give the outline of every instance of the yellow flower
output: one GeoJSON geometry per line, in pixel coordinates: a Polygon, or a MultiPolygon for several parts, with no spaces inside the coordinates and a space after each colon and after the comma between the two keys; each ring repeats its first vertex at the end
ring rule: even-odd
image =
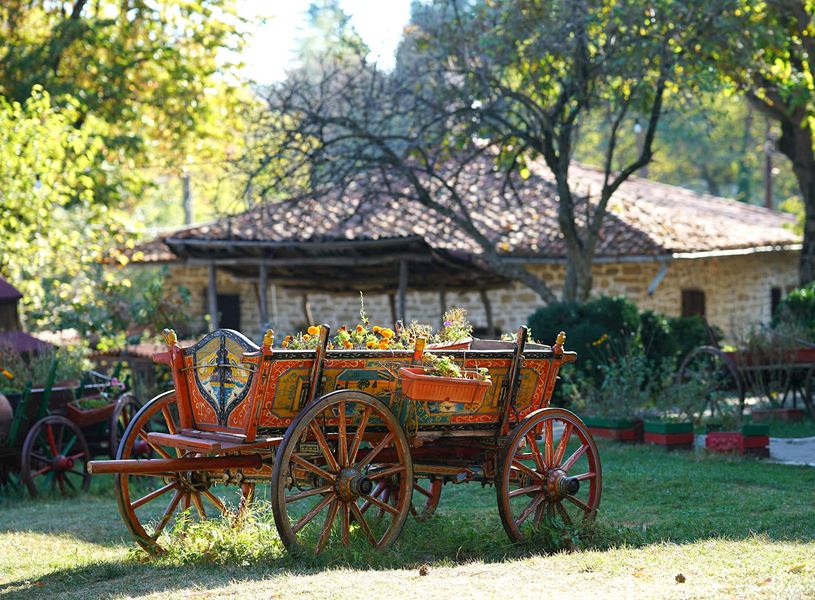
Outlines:
{"type": "Polygon", "coordinates": [[[308,333],[302,336],[302,338],[304,341],[308,341],[311,337],[308,333]]]}
{"type": "Polygon", "coordinates": [[[365,346],[369,349],[374,349],[376,346],[376,342],[372,341],[368,341],[365,346]]]}
{"type": "Polygon", "coordinates": [[[308,327],[307,332],[311,335],[318,335],[320,332],[320,328],[317,326],[311,325],[313,326],[308,327]]]}
{"type": "Polygon", "coordinates": [[[384,350],[388,349],[389,345],[388,339],[384,339],[379,342],[379,349],[384,350]]]}
{"type": "Polygon", "coordinates": [[[382,329],[381,333],[384,338],[389,339],[393,337],[394,335],[394,331],[388,328],[384,328],[386,329],[382,329]]]}
{"type": "Polygon", "coordinates": [[[382,331],[382,327],[378,326],[374,326],[373,328],[373,332],[376,333],[381,333],[382,331]]]}
{"type": "Polygon", "coordinates": [[[287,335],[286,337],[285,335],[284,341],[289,342],[293,339],[291,335],[287,335]]]}
{"type": "Polygon", "coordinates": [[[602,344],[608,340],[608,334],[604,333],[601,337],[596,340],[592,342],[592,346],[596,347],[602,344]]]}
{"type": "Polygon", "coordinates": [[[284,339],[281,344],[281,347],[285,349],[286,348],[287,348],[289,344],[289,340],[285,339],[284,339]]]}

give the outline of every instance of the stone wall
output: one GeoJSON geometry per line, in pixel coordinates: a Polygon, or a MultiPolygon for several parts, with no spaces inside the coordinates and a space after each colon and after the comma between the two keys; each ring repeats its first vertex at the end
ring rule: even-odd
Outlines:
{"type": "MultiPolygon", "coordinates": [[[[655,262],[597,264],[594,268],[594,295],[625,295],[643,309],[648,308],[677,317],[681,310],[681,293],[684,288],[704,291],[708,320],[732,336],[755,324],[767,322],[770,317],[771,287],[781,287],[784,293],[796,285],[798,256],[796,252],[772,252],[741,256],[674,260],[669,263],[668,269],[652,296],[646,291],[661,267],[655,262]]],[[[534,292],[516,283],[512,288],[489,291],[495,325],[501,332],[514,331],[542,302],[534,292]]],[[[239,293],[241,300],[241,329],[253,339],[260,336],[257,282],[235,278],[220,268],[217,277],[218,293],[239,293]]],[[[271,285],[268,293],[270,324],[280,334],[296,331],[306,325],[302,307],[302,294],[271,285]]],[[[315,294],[308,294],[314,320],[335,326],[358,322],[359,294],[315,294]]],[[[199,317],[206,314],[207,268],[173,265],[169,268],[172,281],[189,289],[191,293],[190,314],[199,317]]],[[[406,319],[438,325],[441,319],[441,306],[439,293],[410,292],[407,296],[406,319]]],[[[465,307],[474,326],[486,327],[486,316],[478,291],[446,294],[447,307],[465,307]]],[[[364,298],[366,311],[374,322],[389,323],[391,319],[390,303],[387,295],[371,295],[364,298]]],[[[563,265],[530,265],[532,270],[545,279],[558,295],[561,290],[565,270],[563,265]]]]}

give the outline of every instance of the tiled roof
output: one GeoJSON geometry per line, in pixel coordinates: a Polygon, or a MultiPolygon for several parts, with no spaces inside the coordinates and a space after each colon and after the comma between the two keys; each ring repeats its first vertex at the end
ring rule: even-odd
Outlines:
{"type": "MultiPolygon", "coordinates": [[[[597,247],[597,256],[611,257],[664,255],[791,245],[800,242],[800,237],[790,230],[795,220],[791,215],[639,178],[633,178],[620,187],[610,202],[597,247]]],[[[172,246],[191,240],[288,243],[380,239],[420,236],[433,248],[467,254],[481,254],[481,248],[452,222],[414,201],[379,197],[364,198],[352,188],[340,201],[328,198],[262,204],[246,212],[211,223],[185,229],[163,237],[172,246]]],[[[557,196],[553,177],[542,163],[532,165],[530,177],[517,185],[520,201],[505,199],[501,193],[502,177],[492,171],[492,162],[485,159],[484,164],[473,167],[469,174],[468,209],[480,230],[494,242],[502,253],[522,257],[565,258],[565,244],[557,223],[557,196]]],[[[573,164],[570,173],[580,215],[587,195],[594,203],[602,182],[602,174],[595,169],[573,164]]],[[[160,238],[139,247],[148,263],[173,258],[172,250],[160,238]]],[[[438,198],[444,199],[443,191],[439,189],[438,198]]]]}

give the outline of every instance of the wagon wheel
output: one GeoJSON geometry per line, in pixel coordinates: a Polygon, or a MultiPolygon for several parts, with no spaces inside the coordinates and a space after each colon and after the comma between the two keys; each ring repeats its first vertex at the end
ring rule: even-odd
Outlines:
{"type": "MultiPolygon", "coordinates": [[[[109,453],[111,457],[115,459],[119,443],[130,422],[143,405],[140,402],[133,393],[126,393],[119,397],[109,422],[109,453]]],[[[145,452],[147,448],[142,447],[145,452]]]]}
{"type": "Polygon", "coordinates": [[[24,441],[21,454],[21,479],[33,497],[42,492],[58,490],[64,496],[75,492],[88,490],[91,476],[86,466],[91,457],[88,445],[80,429],[68,419],[58,416],[48,416],[37,421],[29,431],[24,441]]]}
{"type": "MultiPolygon", "coordinates": [[[[440,500],[444,481],[439,478],[415,478],[413,486],[414,494],[409,513],[420,522],[424,521],[433,516],[440,500]]],[[[377,483],[371,496],[396,506],[398,502],[398,484],[389,479],[377,483]]],[[[364,514],[373,507],[373,502],[365,501],[359,509],[364,514]]],[[[379,518],[383,517],[385,513],[384,508],[376,507],[374,514],[379,518]]]]}
{"type": "Polygon", "coordinates": [[[696,348],[689,353],[682,362],[677,374],[677,382],[682,383],[693,381],[700,383],[702,396],[699,412],[695,416],[697,420],[701,420],[708,408],[713,417],[717,414],[721,417],[726,412],[723,408],[728,396],[738,398],[740,415],[743,411],[746,392],[744,382],[735,361],[720,349],[710,346],[702,346],[696,348]]]}
{"type": "Polygon", "coordinates": [[[506,532],[513,541],[522,542],[530,540],[545,526],[560,530],[576,527],[585,520],[594,518],[600,501],[602,484],[601,462],[594,440],[581,420],[568,410],[545,408],[533,412],[512,430],[500,455],[496,479],[499,512],[506,532]]]}
{"type": "Polygon", "coordinates": [[[272,507],[277,529],[284,544],[290,551],[312,545],[319,553],[333,537],[348,546],[351,536],[358,534],[376,548],[387,548],[399,536],[409,512],[413,487],[412,462],[406,436],[398,421],[385,404],[369,394],[350,390],[343,390],[328,394],[301,411],[290,426],[277,453],[272,480],[272,507]],[[373,495],[378,482],[390,479],[398,492],[394,502],[384,501],[373,495]],[[367,503],[385,512],[382,520],[373,516],[374,510],[363,513],[361,509],[367,503]],[[316,518],[324,512],[325,516],[320,524],[316,518]]]}
{"type": "MultiPolygon", "coordinates": [[[[217,515],[231,516],[229,492],[236,496],[238,511],[245,507],[254,490],[254,483],[241,486],[227,486],[214,481],[209,475],[195,472],[159,475],[116,474],[114,484],[119,510],[124,522],[139,545],[150,554],[156,555],[164,551],[159,541],[162,533],[171,531],[174,525],[192,520],[203,520],[217,515]]],[[[136,458],[171,458],[181,455],[176,449],[147,441],[147,433],[151,431],[165,431],[174,434],[177,430],[177,416],[174,391],[168,391],[154,398],[147,403],[133,416],[119,444],[116,455],[117,460],[136,458]]]]}

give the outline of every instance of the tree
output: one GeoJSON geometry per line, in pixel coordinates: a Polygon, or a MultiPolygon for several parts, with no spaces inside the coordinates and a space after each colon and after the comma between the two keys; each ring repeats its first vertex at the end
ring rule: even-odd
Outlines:
{"type": "Polygon", "coordinates": [[[104,151],[90,167],[88,175],[96,181],[96,200],[110,205],[140,197],[150,175],[138,169],[143,165],[178,163],[196,151],[206,127],[223,116],[216,113],[225,97],[236,101],[232,94],[236,86],[224,57],[227,52],[240,50],[240,21],[235,12],[235,0],[98,1],[7,0],[0,7],[0,93],[11,101],[26,102],[36,85],[49,93],[56,108],[71,105],[74,128],[87,129],[104,141],[104,151]]]}
{"type": "Polygon", "coordinates": [[[763,3],[743,2],[732,11],[730,29],[739,32],[738,36],[723,36],[716,38],[717,44],[711,49],[710,58],[728,82],[745,95],[752,105],[780,124],[781,134],[776,144],[779,151],[789,159],[799,187],[804,207],[804,235],[799,267],[799,277],[802,285],[815,280],[815,141],[813,137],[815,101],[815,4],[810,0],[771,0],[763,3]]]}
{"type": "Polygon", "coordinates": [[[563,293],[564,299],[586,299],[591,289],[591,264],[610,198],[629,177],[653,158],[653,142],[667,90],[676,87],[689,60],[685,47],[704,24],[718,14],[711,6],[665,1],[644,9],[640,3],[539,1],[519,4],[441,0],[429,5],[414,4],[414,16],[400,50],[398,66],[392,74],[382,74],[359,57],[355,63],[326,54],[318,77],[294,73],[269,96],[268,138],[278,141],[276,158],[288,160],[287,182],[319,194],[343,192],[353,184],[367,194],[414,200],[452,222],[477,245],[485,263],[532,288],[548,303],[555,297],[548,285],[521,266],[507,264],[496,236],[484,229],[469,193],[475,167],[488,154],[505,175],[504,202],[523,201],[515,191],[529,173],[529,162],[541,156],[557,181],[559,227],[566,241],[568,265],[563,293]],[[603,185],[594,198],[578,197],[568,175],[581,124],[598,116],[605,123],[603,185]],[[642,147],[628,163],[616,170],[617,149],[634,119],[641,114],[645,121],[642,147]]]}
{"type": "Polygon", "coordinates": [[[482,135],[501,144],[503,165],[524,175],[528,161],[541,157],[556,179],[559,200],[558,221],[566,243],[568,263],[563,293],[565,300],[586,300],[592,287],[592,263],[609,201],[622,184],[654,158],[653,146],[666,95],[686,84],[687,74],[695,69],[693,55],[688,49],[722,10],[718,2],[631,2],[543,1],[516,3],[477,2],[471,10],[467,3],[447,0],[428,8],[446,12],[447,17],[430,19],[423,32],[416,36],[416,43],[428,48],[433,63],[442,66],[436,76],[461,82],[462,111],[469,106],[471,115],[482,127],[482,135]],[[579,198],[568,173],[582,127],[591,122],[601,128],[603,184],[592,198],[579,198]],[[626,155],[620,152],[636,121],[642,130],[639,145],[626,161],[616,164],[626,155]]]}

